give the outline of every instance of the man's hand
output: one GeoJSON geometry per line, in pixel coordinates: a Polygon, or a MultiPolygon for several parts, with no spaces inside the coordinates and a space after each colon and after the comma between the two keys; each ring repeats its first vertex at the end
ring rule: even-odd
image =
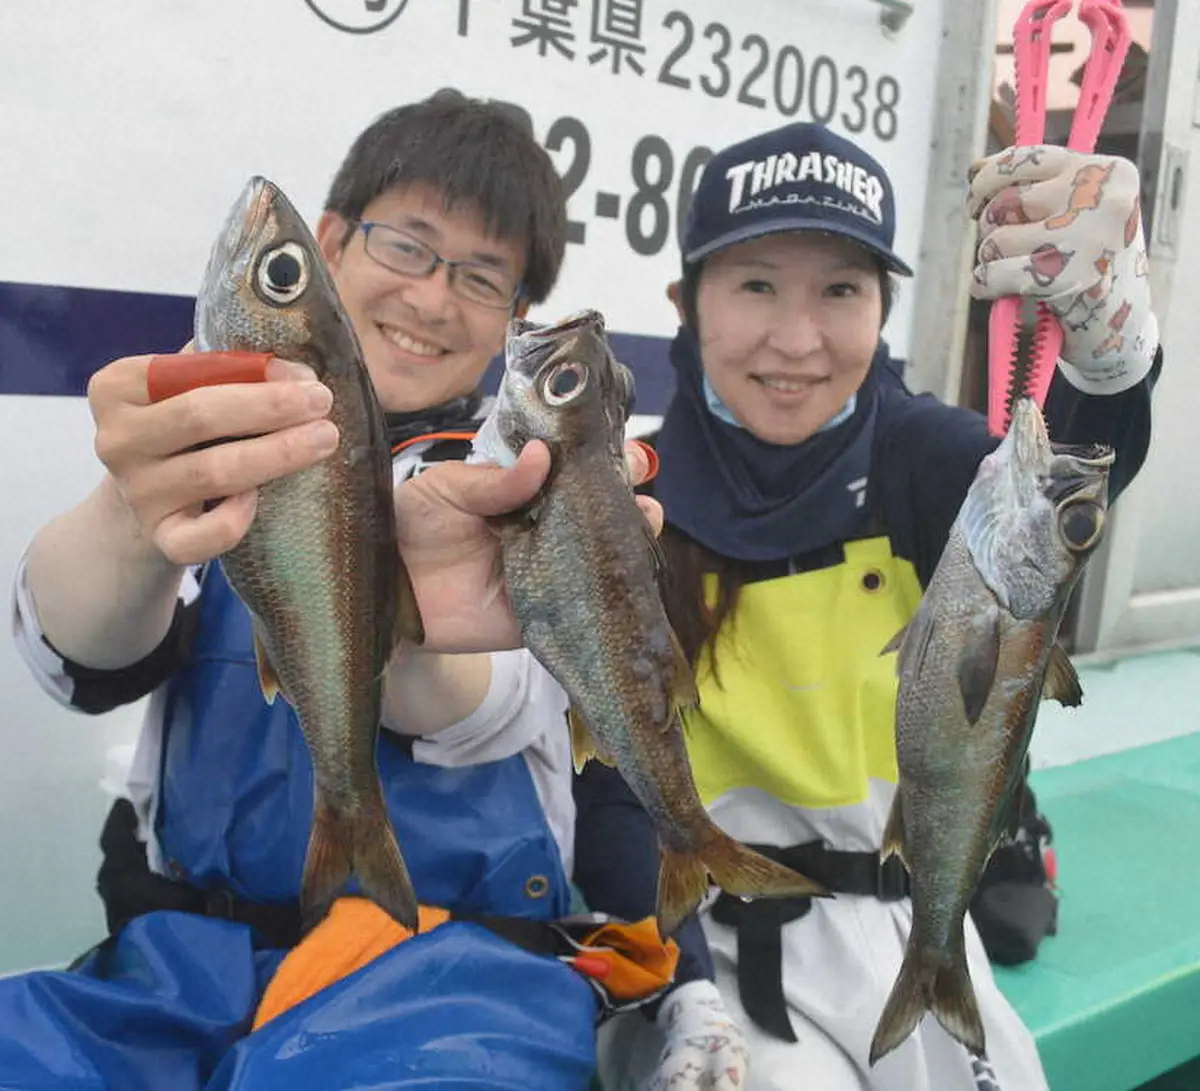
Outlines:
{"type": "Polygon", "coordinates": [[[1082,153],[1055,146],[1012,147],[971,167],[968,211],[980,224],[980,242],[972,292],[980,300],[1009,295],[1033,296],[1045,302],[1059,318],[1064,332],[1061,369],[1074,386],[1089,394],[1115,394],[1138,383],[1150,369],[1158,346],[1158,328],[1151,306],[1136,166],[1123,158],[1082,153]]]}
{"type": "MultiPolygon", "coordinates": [[[[412,580],[426,631],[425,650],[436,652],[481,652],[520,647],[520,630],[504,588],[499,537],[486,520],[518,509],[534,498],[550,472],[550,451],[541,441],[527,443],[515,465],[505,468],[489,464],[440,463],[398,486],[395,492],[399,550],[412,580]]],[[[632,443],[625,450],[633,484],[643,481],[649,468],[645,453],[632,443]]],[[[636,498],[655,535],[662,531],[662,509],[652,498],[636,498]]]]}
{"type": "Polygon", "coordinates": [[[307,367],[275,359],[266,366],[266,381],[198,387],[152,405],[149,392],[150,355],[115,360],[92,376],[87,397],[96,426],[95,449],[133,522],[134,532],[166,561],[178,565],[204,562],[236,545],[247,532],[255,512],[257,486],[314,464],[334,451],[338,441],[337,427],[325,418],[332,405],[332,394],[307,367]],[[206,511],[204,501],[222,501],[206,511]],[[236,442],[203,446],[227,438],[236,442]]]}
{"type": "Polygon", "coordinates": [[[656,1021],[666,1040],[657,1071],[650,1085],[650,1091],[740,1091],[744,1088],[749,1064],[749,1052],[744,1035],[728,1014],[715,985],[704,979],[684,984],[670,993],[660,1008],[656,1021]]]}

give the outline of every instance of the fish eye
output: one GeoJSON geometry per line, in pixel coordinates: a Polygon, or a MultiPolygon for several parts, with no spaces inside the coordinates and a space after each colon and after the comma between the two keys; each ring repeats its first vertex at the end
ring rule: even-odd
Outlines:
{"type": "Polygon", "coordinates": [[[587,383],[587,369],[581,364],[572,362],[558,365],[552,369],[543,382],[542,387],[544,400],[551,406],[560,406],[572,401],[582,393],[587,383]]]}
{"type": "Polygon", "coordinates": [[[1059,531],[1067,547],[1075,552],[1083,552],[1095,546],[1100,536],[1104,522],[1104,509],[1099,505],[1090,501],[1072,502],[1061,508],[1058,515],[1059,531]]]}
{"type": "Polygon", "coordinates": [[[303,293],[308,284],[308,265],[304,250],[296,243],[288,242],[266,252],[259,263],[257,273],[258,286],[261,292],[269,301],[282,304],[290,303],[303,293]]]}

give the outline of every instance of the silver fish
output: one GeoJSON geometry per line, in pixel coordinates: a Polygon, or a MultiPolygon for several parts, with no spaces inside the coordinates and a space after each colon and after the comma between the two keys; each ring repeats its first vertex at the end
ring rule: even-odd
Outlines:
{"type": "Polygon", "coordinates": [[[655,543],[630,487],[623,452],[624,426],[633,392],[632,375],[611,356],[599,313],[586,312],[544,329],[522,321],[509,327],[504,378],[495,407],[475,440],[476,452],[497,462],[510,463],[529,439],[541,439],[551,448],[552,470],[543,491],[526,509],[500,522],[507,591],[521,625],[524,643],[566,690],[572,702],[571,727],[577,767],[593,755],[617,767],[655,822],[662,850],[658,890],[658,923],[669,935],[706,894],[710,872],[723,889],[742,896],[824,896],[824,887],[738,843],[711,821],[695,789],[678,710],[697,701],[694,677],[670,626],[658,591],[655,543]]]}
{"type": "Polygon", "coordinates": [[[1007,437],[981,464],[953,526],[942,557],[912,622],[886,650],[899,649],[896,724],[899,783],[884,839],[883,855],[899,854],[909,869],[912,885],[913,924],[901,970],[880,1019],[870,1052],[871,1065],[899,1045],[930,1010],[947,1031],[975,1054],[985,1055],[985,1035],[966,961],[963,920],[982,871],[1008,823],[1042,694],[1074,706],[1082,700],[1078,677],[1055,638],[1071,592],[1102,537],[1106,519],[1108,473],[1114,454],[1106,448],[1064,448],[1050,443],[1040,411],[1031,399],[1018,402],[1007,437]]]}
{"type": "Polygon", "coordinates": [[[313,760],[315,805],[300,898],[306,928],[317,922],[353,874],[365,892],[405,927],[417,927],[417,900],[386,809],[375,759],[383,671],[400,635],[417,643],[424,637],[413,592],[397,550],[390,453],[383,417],[356,337],[314,237],[284,194],[268,180],[254,177],[243,192],[214,247],[197,300],[194,340],[197,350],[269,352],[310,366],[333,393],[331,418],[341,431],[338,449],[320,464],[261,486],[254,520],[245,538],[220,559],[229,582],[252,616],[260,679],[269,702],[279,690],[295,708],[313,760]]]}

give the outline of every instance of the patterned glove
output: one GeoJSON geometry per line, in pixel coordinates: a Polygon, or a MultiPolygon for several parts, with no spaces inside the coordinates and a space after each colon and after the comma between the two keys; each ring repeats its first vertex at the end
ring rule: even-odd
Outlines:
{"type": "Polygon", "coordinates": [[[1158,345],[1158,325],[1151,308],[1136,166],[1124,158],[1084,154],[1053,145],[1011,148],[975,163],[969,173],[968,212],[980,223],[980,242],[972,292],[977,299],[992,299],[1006,295],[1034,296],[1046,302],[1060,318],[1064,333],[1060,370],[1075,387],[1089,394],[1116,394],[1139,383],[1151,368],[1158,345]]]}
{"type": "Polygon", "coordinates": [[[749,1052],[744,1035],[728,1014],[715,985],[708,980],[697,980],[682,985],[669,994],[659,1010],[656,1021],[666,1040],[657,1071],[650,1085],[650,1091],[740,1091],[744,1088],[749,1060],[749,1052]]]}

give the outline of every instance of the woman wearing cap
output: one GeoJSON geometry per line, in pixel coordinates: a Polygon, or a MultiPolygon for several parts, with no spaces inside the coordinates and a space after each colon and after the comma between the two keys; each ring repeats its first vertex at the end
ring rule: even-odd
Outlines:
{"type": "MultiPolygon", "coordinates": [[[[897,778],[894,736],[895,661],[879,651],[912,617],[980,461],[996,444],[979,415],[907,392],[880,334],[893,298],[893,276],[912,272],[893,248],[895,214],[892,187],[882,166],[856,146],[820,126],[796,123],[729,147],[709,161],[692,205],[680,281],[670,287],[682,324],[670,350],[678,387],[656,441],[662,465],[654,489],[665,509],[670,609],[681,641],[698,668],[701,704],[686,716],[686,734],[698,789],[719,825],[828,883],[839,896],[815,901],[745,903],[722,896],[702,914],[721,997],[749,1040],[749,1088],[908,1091],[980,1088],[1026,1091],[1047,1086],[1032,1038],[995,986],[978,933],[967,921],[968,962],[986,1028],[989,1063],[974,1059],[932,1019],[872,1068],[867,1057],[879,1015],[899,969],[912,917],[902,870],[879,866],[878,853],[897,778]]],[[[1046,299],[1064,318],[1064,352],[1045,407],[1051,434],[1061,442],[1105,442],[1117,450],[1110,495],[1126,487],[1143,462],[1149,439],[1150,394],[1162,363],[1146,279],[1135,167],[1121,159],[1026,147],[986,159],[971,172],[970,207],[982,227],[974,295],[1029,294],[1046,299]]],[[[668,1002],[653,1024],[624,1016],[610,1029],[602,1073],[611,1091],[636,1086],[672,1016],[668,1002]]],[[[631,821],[614,775],[592,764],[579,786],[581,835],[628,847],[635,839],[611,836],[605,815],[631,821]]],[[[647,905],[653,900],[653,861],[628,860],[624,874],[643,876],[647,905]]]]}

